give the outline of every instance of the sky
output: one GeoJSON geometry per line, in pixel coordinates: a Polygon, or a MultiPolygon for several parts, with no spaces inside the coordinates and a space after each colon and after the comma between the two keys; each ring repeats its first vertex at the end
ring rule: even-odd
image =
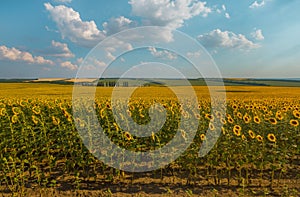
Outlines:
{"type": "MultiPolygon", "coordinates": [[[[0,5],[0,78],[75,78],[78,72],[98,43],[108,39],[123,31],[144,26],[157,26],[169,29],[155,36],[150,33],[144,36],[149,40],[172,44],[174,40],[174,31],[182,32],[201,45],[214,61],[223,77],[272,78],[299,78],[300,72],[300,17],[299,13],[300,1],[294,0],[285,1],[281,0],[245,0],[241,1],[221,0],[202,1],[198,0],[91,0],[47,0],[33,1],[1,0],[0,5]]],[[[161,48],[150,46],[144,49],[136,50],[130,40],[123,40],[119,38],[106,47],[104,57],[100,57],[92,63],[91,68],[95,69],[110,70],[111,74],[124,72],[137,63],[141,63],[155,61],[164,64],[182,66],[186,71],[190,68],[186,62],[174,52],[161,48]],[[122,47],[129,52],[121,56],[114,55],[118,47],[122,47]],[[106,58],[113,63],[109,64],[100,58],[106,58]]],[[[201,56],[200,52],[186,51],[187,56],[201,56]]],[[[181,46],[186,47],[184,42],[179,42],[181,46]]],[[[198,77],[197,74],[186,77],[198,77]]],[[[133,39],[137,39],[132,35],[133,39]]]]}

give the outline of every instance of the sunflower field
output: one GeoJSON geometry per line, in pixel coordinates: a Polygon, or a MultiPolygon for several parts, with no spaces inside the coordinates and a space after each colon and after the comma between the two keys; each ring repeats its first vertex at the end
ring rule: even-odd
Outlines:
{"type": "MultiPolygon", "coordinates": [[[[136,123],[145,124],[151,120],[148,111],[154,101],[161,103],[165,110],[167,119],[160,131],[146,137],[136,137],[128,131],[119,127],[112,114],[111,101],[108,97],[96,97],[95,102],[95,110],[102,128],[111,141],[121,147],[133,151],[146,151],[158,149],[167,144],[175,135],[180,123],[180,115],[195,117],[199,122],[198,130],[192,144],[188,148],[178,159],[161,169],[146,173],[130,173],[109,167],[95,157],[84,145],[75,126],[76,121],[81,127],[89,127],[88,123],[72,116],[72,101],[70,97],[42,96],[14,96],[0,98],[0,177],[1,193],[16,195],[28,195],[27,188],[56,188],[67,187],[73,190],[88,189],[94,184],[120,184],[124,187],[130,187],[135,184],[137,179],[141,177],[151,177],[150,180],[157,180],[168,185],[184,185],[196,187],[201,187],[205,185],[228,187],[236,187],[242,190],[249,188],[269,188],[269,194],[282,194],[286,191],[300,194],[300,102],[299,97],[292,94],[288,96],[280,96],[249,94],[244,93],[239,95],[232,93],[228,95],[225,114],[217,112],[211,114],[210,102],[207,96],[198,101],[197,113],[192,113],[196,109],[183,110],[175,98],[167,96],[160,96],[161,92],[158,87],[154,91],[158,92],[155,98],[146,98],[138,97],[127,104],[127,113],[136,123]],[[220,137],[212,150],[205,157],[199,157],[198,153],[202,144],[206,139],[207,132],[215,131],[222,124],[220,137]]],[[[193,189],[188,189],[186,195],[193,195],[193,189]]],[[[185,131],[180,131],[184,141],[186,135],[185,131]]],[[[261,194],[253,190],[252,195],[261,194]]]]}

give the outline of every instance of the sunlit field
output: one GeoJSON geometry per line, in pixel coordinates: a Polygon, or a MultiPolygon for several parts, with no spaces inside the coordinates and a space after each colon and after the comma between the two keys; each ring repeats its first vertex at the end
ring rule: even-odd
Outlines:
{"type": "MultiPolygon", "coordinates": [[[[300,189],[300,88],[275,87],[233,86],[226,87],[227,94],[226,113],[211,113],[209,92],[206,86],[194,86],[198,99],[198,113],[191,113],[194,109],[183,110],[173,92],[165,87],[149,87],[137,88],[128,104],[127,112],[138,124],[147,124],[150,120],[148,110],[154,102],[160,102],[166,111],[167,119],[160,131],[148,137],[139,138],[124,130],[115,122],[112,111],[110,98],[113,88],[98,87],[95,100],[95,109],[99,121],[106,135],[116,144],[128,150],[137,151],[155,150],[167,144],[174,136],[180,123],[180,115],[196,117],[199,122],[198,130],[193,142],[181,157],[163,168],[152,172],[138,173],[131,173],[118,170],[110,167],[101,162],[90,153],[83,144],[75,126],[75,120],[81,127],[88,127],[88,123],[78,119],[74,119],[72,113],[72,85],[66,85],[1,83],[0,88],[0,191],[1,195],[50,196],[145,196],[150,194],[154,196],[285,196],[299,196],[300,189]],[[198,153],[201,145],[206,139],[207,132],[214,131],[222,123],[221,135],[213,149],[206,156],[199,158],[198,153]]],[[[183,95],[186,87],[177,87],[183,95]]],[[[185,131],[180,131],[183,139],[186,135],[185,131]]]]}

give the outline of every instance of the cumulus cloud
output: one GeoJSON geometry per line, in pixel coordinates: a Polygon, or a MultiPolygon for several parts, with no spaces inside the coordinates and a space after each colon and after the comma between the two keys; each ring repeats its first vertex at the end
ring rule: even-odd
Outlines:
{"type": "Polygon", "coordinates": [[[62,38],[67,38],[78,45],[85,46],[89,47],[94,46],[100,41],[105,38],[105,34],[97,28],[97,24],[93,21],[82,21],[79,13],[70,8],[63,5],[53,6],[49,3],[45,3],[44,5],[47,11],[49,12],[52,19],[56,24],[58,29],[61,34],[62,38]]]}
{"type": "Polygon", "coordinates": [[[251,36],[256,40],[260,40],[258,41],[263,40],[264,40],[264,37],[261,29],[259,29],[251,33],[251,36]]]}
{"type": "Polygon", "coordinates": [[[191,58],[196,57],[194,58],[200,57],[202,53],[200,52],[202,51],[198,51],[194,52],[187,52],[186,56],[187,54],[187,57],[191,58]]]}
{"type": "Polygon", "coordinates": [[[70,50],[68,47],[69,46],[65,43],[63,43],[52,40],[51,44],[51,48],[48,54],[49,56],[60,57],[66,58],[70,58],[74,57],[74,55],[70,50]]]}
{"type": "Polygon", "coordinates": [[[111,35],[119,32],[130,28],[138,26],[137,25],[137,23],[123,16],[121,16],[117,18],[111,18],[108,22],[104,22],[103,25],[104,31],[107,35],[111,35]]]}
{"type": "Polygon", "coordinates": [[[206,47],[215,49],[216,48],[229,48],[234,49],[234,48],[247,50],[248,49],[252,49],[260,47],[261,46],[247,39],[245,35],[241,34],[236,34],[232,32],[228,31],[221,31],[220,29],[216,29],[208,33],[201,35],[200,35],[196,38],[206,47]]]}
{"type": "Polygon", "coordinates": [[[166,58],[170,60],[174,60],[177,59],[177,55],[167,50],[158,50],[154,47],[149,47],[148,49],[153,56],[159,58],[166,58]]]}
{"type": "Polygon", "coordinates": [[[261,2],[255,1],[248,7],[252,9],[261,7],[265,5],[265,1],[263,0],[261,2]]]}
{"type": "Polygon", "coordinates": [[[5,46],[0,46],[0,59],[2,60],[6,60],[19,62],[23,62],[31,64],[44,64],[53,65],[54,63],[53,61],[45,59],[44,57],[40,56],[34,56],[30,53],[29,52],[21,51],[15,48],[9,48],[5,46]]]}
{"type": "Polygon", "coordinates": [[[229,13],[225,13],[225,18],[230,19],[230,17],[229,13]]]}
{"type": "Polygon", "coordinates": [[[147,25],[163,26],[168,27],[172,29],[176,29],[183,26],[184,21],[198,15],[205,17],[211,12],[210,8],[206,6],[206,2],[197,1],[189,0],[172,0],[174,1],[168,0],[130,0],[129,3],[132,7],[132,14],[144,18],[144,24],[147,25]]]}
{"type": "Polygon", "coordinates": [[[64,61],[66,62],[62,62],[61,65],[60,63],[61,67],[66,68],[70,70],[75,70],[79,67],[78,66],[74,64],[69,61],[64,61]]]}

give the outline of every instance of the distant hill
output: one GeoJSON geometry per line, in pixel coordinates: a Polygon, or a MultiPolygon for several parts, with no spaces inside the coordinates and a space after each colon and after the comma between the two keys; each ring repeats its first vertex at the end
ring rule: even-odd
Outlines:
{"type": "MultiPolygon", "coordinates": [[[[0,83],[47,83],[52,84],[73,85],[75,81],[84,85],[93,85],[98,82],[98,86],[103,86],[107,87],[116,86],[139,86],[141,80],[147,83],[143,83],[143,86],[167,86],[165,85],[177,86],[186,85],[182,79],[131,79],[133,78],[123,79],[119,80],[115,78],[105,78],[97,80],[97,79],[86,78],[84,79],[64,78],[41,78],[39,79],[0,79],[0,83]]],[[[222,85],[222,79],[225,86],[267,86],[290,87],[300,87],[300,79],[262,79],[240,78],[223,78],[225,79],[210,78],[206,79],[201,78],[197,79],[188,79],[191,85],[196,86],[206,86],[206,82],[210,83],[208,84],[217,86],[222,85]]]]}

